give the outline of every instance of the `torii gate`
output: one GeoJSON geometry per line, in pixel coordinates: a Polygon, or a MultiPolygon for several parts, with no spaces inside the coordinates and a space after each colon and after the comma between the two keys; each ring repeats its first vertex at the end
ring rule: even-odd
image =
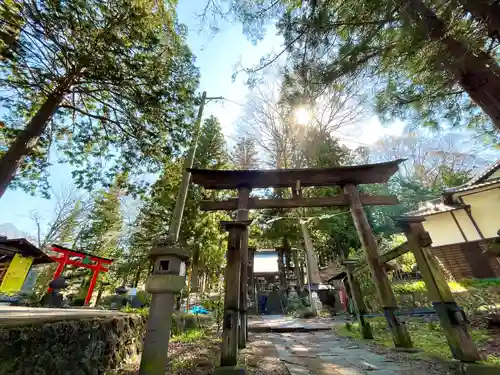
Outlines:
{"type": "Polygon", "coordinates": [[[53,276],[53,280],[57,279],[62,273],[66,265],[72,265],[70,266],[80,267],[92,270],[92,276],[84,303],[87,307],[89,304],[100,272],[108,272],[108,268],[114,260],[93,255],[79,251],[66,248],[60,245],[52,244],[50,249],[62,255],[58,256],[50,256],[50,258],[59,264],[53,276]]]}
{"type": "Polygon", "coordinates": [[[237,210],[237,218],[233,226],[223,223],[232,238],[227,251],[235,253],[227,256],[228,262],[226,272],[226,296],[224,304],[224,319],[221,358],[221,366],[235,366],[237,362],[237,349],[245,346],[247,335],[247,298],[248,230],[240,229],[248,224],[248,209],[316,207],[349,207],[373,277],[378,295],[394,339],[395,347],[412,347],[412,343],[405,325],[399,321],[395,313],[398,307],[395,296],[384,268],[378,265],[379,252],[376,240],[363,209],[363,205],[393,205],[399,203],[395,196],[374,196],[359,193],[356,186],[363,184],[387,183],[390,177],[397,172],[399,164],[405,160],[401,159],[384,163],[328,168],[289,169],[273,170],[216,170],[188,169],[192,174],[192,182],[207,189],[221,190],[228,189],[238,189],[238,198],[221,201],[202,201],[200,208],[205,211],[222,210],[237,210]],[[291,188],[294,196],[290,199],[261,199],[248,197],[253,188],[291,188]],[[301,187],[321,187],[324,186],[339,186],[343,188],[343,193],[333,197],[305,198],[301,196],[301,187]],[[234,239],[240,234],[241,244],[234,239]],[[238,318],[242,329],[238,332],[238,318]],[[237,343],[235,337],[239,338],[237,343]]]}

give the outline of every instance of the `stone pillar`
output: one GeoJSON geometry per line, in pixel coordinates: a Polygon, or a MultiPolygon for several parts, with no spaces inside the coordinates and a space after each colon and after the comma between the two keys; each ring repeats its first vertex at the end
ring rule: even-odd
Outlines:
{"type": "Polygon", "coordinates": [[[239,317],[240,305],[240,281],[241,259],[240,252],[241,238],[242,234],[246,229],[249,222],[221,222],[221,226],[229,232],[227,256],[226,255],[227,264],[224,278],[225,290],[224,309],[223,328],[221,350],[221,367],[237,366],[238,346],[239,317]]]}
{"type": "Polygon", "coordinates": [[[363,318],[366,313],[366,307],[363,298],[360,286],[353,273],[351,264],[345,264],[347,277],[353,301],[353,304],[358,322],[360,327],[361,336],[365,339],[373,339],[373,335],[372,333],[370,324],[363,318]]]}
{"type": "Polygon", "coordinates": [[[349,200],[351,214],[366,256],[366,261],[370,269],[380,302],[383,308],[385,317],[392,334],[394,343],[396,347],[409,348],[414,347],[406,326],[404,322],[400,322],[395,314],[398,308],[397,302],[385,269],[379,265],[379,251],[375,237],[372,231],[360,200],[357,188],[351,184],[346,184],[343,190],[349,200]]]}
{"type": "Polygon", "coordinates": [[[425,282],[429,297],[438,315],[444,333],[453,356],[455,359],[467,362],[471,362],[481,360],[480,356],[470,334],[470,325],[464,311],[458,308],[444,275],[430,247],[432,242],[429,233],[426,232],[422,224],[423,218],[415,218],[405,217],[398,220],[404,231],[408,240],[408,245],[415,256],[418,268],[425,282]]]}

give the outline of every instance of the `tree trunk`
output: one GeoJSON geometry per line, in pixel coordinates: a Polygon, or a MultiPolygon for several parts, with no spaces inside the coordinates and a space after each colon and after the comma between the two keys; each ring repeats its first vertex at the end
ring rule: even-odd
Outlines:
{"type": "Polygon", "coordinates": [[[411,0],[407,2],[400,1],[403,14],[424,31],[430,40],[440,43],[444,48],[441,63],[446,70],[452,74],[463,89],[468,93],[470,97],[491,119],[496,128],[500,129],[500,68],[494,60],[481,51],[475,50],[462,41],[458,40],[447,35],[445,24],[437,17],[435,13],[420,0],[411,0]]]}
{"type": "Polygon", "coordinates": [[[486,25],[488,30],[489,36],[498,40],[500,40],[500,5],[495,2],[491,4],[491,0],[458,0],[466,12],[470,13],[476,20],[486,25]]]}
{"type": "Polygon", "coordinates": [[[197,245],[195,245],[195,248],[193,254],[192,261],[191,282],[190,281],[191,287],[191,292],[198,292],[199,276],[199,249],[197,245]]]}
{"type": "Polygon", "coordinates": [[[140,267],[138,267],[138,268],[135,275],[132,286],[136,289],[140,280],[140,277],[142,272],[142,268],[140,267]]]}
{"type": "Polygon", "coordinates": [[[0,198],[2,197],[20,167],[24,161],[26,156],[32,151],[58,107],[63,98],[65,92],[64,88],[68,86],[59,86],[59,88],[49,95],[45,101],[21,133],[17,137],[3,156],[0,161],[0,198]]]}

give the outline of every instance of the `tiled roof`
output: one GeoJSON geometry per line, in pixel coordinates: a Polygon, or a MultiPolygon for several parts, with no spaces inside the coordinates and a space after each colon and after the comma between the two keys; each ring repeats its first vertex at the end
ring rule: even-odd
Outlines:
{"type": "Polygon", "coordinates": [[[486,181],[473,184],[469,184],[469,183],[456,187],[447,189],[445,189],[443,193],[445,194],[449,194],[466,191],[491,185],[498,183],[500,183],[500,178],[496,178],[491,180],[486,180],[486,181]]]}
{"type": "Polygon", "coordinates": [[[494,172],[500,169],[500,158],[495,163],[491,164],[491,165],[465,184],[452,188],[445,189],[443,192],[445,194],[450,194],[469,190],[491,185],[500,182],[500,178],[496,178],[491,180],[486,179],[491,176],[494,172]]]}
{"type": "Polygon", "coordinates": [[[4,251],[18,253],[24,256],[34,257],[34,264],[50,263],[54,262],[50,257],[37,247],[24,238],[9,239],[5,238],[0,238],[0,249],[3,249],[4,251]]]}
{"type": "Polygon", "coordinates": [[[467,207],[464,205],[452,205],[443,203],[440,199],[436,200],[425,202],[421,204],[418,210],[412,211],[404,214],[404,216],[410,216],[414,217],[427,216],[440,213],[449,212],[467,207]]]}
{"type": "Polygon", "coordinates": [[[481,182],[486,179],[497,170],[500,169],[500,159],[497,160],[497,161],[492,164],[478,175],[468,182],[467,185],[472,185],[481,182]]]}

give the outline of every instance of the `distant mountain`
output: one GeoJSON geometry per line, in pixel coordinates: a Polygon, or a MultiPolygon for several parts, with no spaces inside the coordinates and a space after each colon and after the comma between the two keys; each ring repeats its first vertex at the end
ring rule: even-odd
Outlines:
{"type": "Polygon", "coordinates": [[[19,230],[11,223],[3,223],[1,224],[0,225],[0,235],[3,236],[7,236],[7,238],[20,238],[27,237],[27,235],[19,230]]]}

